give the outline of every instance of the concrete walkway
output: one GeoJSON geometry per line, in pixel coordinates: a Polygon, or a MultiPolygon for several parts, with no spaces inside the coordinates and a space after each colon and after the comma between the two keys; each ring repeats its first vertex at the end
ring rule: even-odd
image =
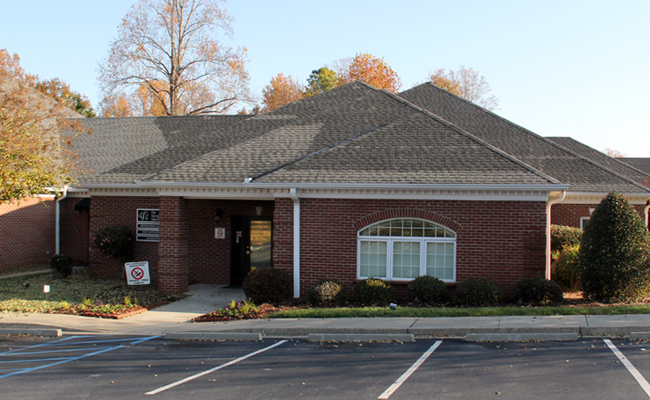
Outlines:
{"type": "Polygon", "coordinates": [[[241,290],[224,288],[216,285],[191,285],[188,298],[130,317],[117,320],[54,314],[0,314],[0,335],[32,329],[53,328],[60,329],[65,333],[154,335],[164,335],[188,338],[211,334],[225,334],[224,339],[230,335],[234,338],[243,333],[277,337],[306,337],[311,334],[348,335],[409,335],[416,337],[467,337],[471,335],[481,334],[478,339],[490,340],[490,335],[499,335],[514,340],[528,340],[538,338],[547,338],[551,335],[563,334],[565,338],[594,337],[650,337],[650,314],[632,315],[557,316],[457,317],[426,318],[406,317],[389,318],[273,319],[247,320],[224,322],[192,323],[191,319],[225,306],[232,300],[240,301],[245,298],[241,290]]]}

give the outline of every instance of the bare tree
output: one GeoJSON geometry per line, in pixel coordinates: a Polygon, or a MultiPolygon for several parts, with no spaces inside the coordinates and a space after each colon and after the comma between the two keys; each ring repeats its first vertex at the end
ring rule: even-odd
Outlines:
{"type": "Polygon", "coordinates": [[[132,107],[140,114],[185,115],[209,113],[226,113],[239,102],[248,102],[251,98],[248,87],[249,77],[245,67],[246,48],[233,49],[213,38],[218,31],[232,37],[231,18],[218,4],[221,0],[140,0],[126,15],[118,29],[118,38],[111,44],[108,58],[99,65],[99,81],[105,96],[104,103],[110,103],[113,96],[118,96],[123,99],[139,98],[143,104],[132,107]]]}
{"type": "Polygon", "coordinates": [[[610,157],[617,158],[621,158],[626,156],[626,154],[618,150],[613,149],[609,148],[605,148],[604,153],[610,157]]]}
{"type": "Polygon", "coordinates": [[[434,73],[430,73],[429,80],[433,84],[470,101],[489,110],[493,110],[498,108],[498,99],[491,93],[491,89],[484,76],[482,76],[476,71],[471,68],[467,69],[462,65],[458,71],[440,69],[434,73]]]}

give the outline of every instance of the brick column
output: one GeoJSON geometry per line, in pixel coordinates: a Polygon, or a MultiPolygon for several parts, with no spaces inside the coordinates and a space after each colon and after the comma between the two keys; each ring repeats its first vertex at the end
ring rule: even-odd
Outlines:
{"type": "Polygon", "coordinates": [[[158,289],[164,292],[182,293],[188,290],[189,258],[188,242],[189,230],[187,200],[177,197],[160,197],[160,239],[158,251],[158,289]]]}

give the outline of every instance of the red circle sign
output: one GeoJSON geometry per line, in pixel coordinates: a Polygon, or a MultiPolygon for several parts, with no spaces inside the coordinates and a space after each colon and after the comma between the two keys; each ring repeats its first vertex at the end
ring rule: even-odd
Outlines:
{"type": "Polygon", "coordinates": [[[134,279],[138,280],[142,279],[144,275],[144,271],[141,268],[137,267],[132,270],[131,274],[134,279]]]}

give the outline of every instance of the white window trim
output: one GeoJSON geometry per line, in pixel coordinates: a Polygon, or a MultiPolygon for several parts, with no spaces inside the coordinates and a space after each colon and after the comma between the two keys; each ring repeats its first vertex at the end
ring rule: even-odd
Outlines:
{"type": "Polygon", "coordinates": [[[409,282],[414,280],[414,278],[397,278],[393,276],[393,244],[396,242],[420,242],[420,271],[419,276],[426,275],[426,243],[454,243],[453,254],[454,258],[453,267],[453,279],[441,279],[442,281],[451,283],[456,282],[457,264],[457,234],[452,230],[444,226],[431,221],[422,219],[405,217],[406,218],[395,218],[379,221],[361,228],[357,233],[357,264],[356,269],[358,280],[370,278],[376,278],[388,281],[403,282],[409,282]],[[361,232],[371,226],[384,222],[392,220],[403,220],[405,219],[418,220],[435,224],[449,231],[454,233],[455,237],[417,237],[395,236],[361,236],[361,232]],[[387,242],[386,277],[368,277],[360,275],[361,261],[361,242],[387,242]]]}
{"type": "Polygon", "coordinates": [[[590,217],[580,217],[580,229],[583,230],[586,222],[590,220],[590,217]]]}

